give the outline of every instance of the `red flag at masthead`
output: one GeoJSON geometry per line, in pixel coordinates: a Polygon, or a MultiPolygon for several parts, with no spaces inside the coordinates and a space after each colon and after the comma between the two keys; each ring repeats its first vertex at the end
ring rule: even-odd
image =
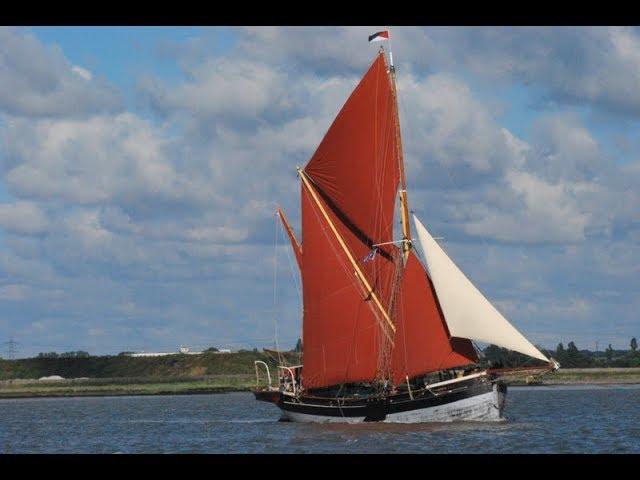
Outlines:
{"type": "Polygon", "coordinates": [[[384,30],[386,31],[380,31],[373,34],[368,37],[369,42],[373,42],[380,41],[389,40],[390,35],[388,30],[384,30]]]}

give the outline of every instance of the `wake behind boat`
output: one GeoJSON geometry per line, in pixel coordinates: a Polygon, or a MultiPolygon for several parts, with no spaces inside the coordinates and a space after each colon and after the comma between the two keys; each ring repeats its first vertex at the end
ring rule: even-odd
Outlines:
{"type": "MultiPolygon", "coordinates": [[[[416,254],[410,225],[393,62],[381,49],[363,78],[352,93],[306,166],[297,170],[301,183],[302,229],[303,243],[299,243],[282,210],[277,210],[291,242],[301,275],[303,288],[303,365],[278,366],[278,386],[272,386],[268,365],[256,365],[256,372],[265,367],[269,386],[255,389],[256,399],[277,404],[285,420],[308,422],[357,422],[378,421],[407,423],[464,420],[492,421],[502,419],[507,386],[499,380],[500,371],[479,369],[479,358],[472,339],[508,348],[545,362],[539,371],[548,371],[558,367],[512,326],[462,273],[417,218],[413,217],[426,268],[416,254]],[[393,240],[396,197],[399,204],[402,239],[393,240]]],[[[381,32],[373,39],[388,38],[388,32],[381,32]]]]}

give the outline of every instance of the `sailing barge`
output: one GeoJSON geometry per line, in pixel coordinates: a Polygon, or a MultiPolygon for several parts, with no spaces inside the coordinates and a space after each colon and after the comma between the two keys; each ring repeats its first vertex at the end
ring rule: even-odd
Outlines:
{"type": "Polygon", "coordinates": [[[282,420],[309,422],[423,422],[465,420],[498,420],[502,418],[507,386],[499,380],[500,371],[479,369],[479,357],[472,340],[495,344],[546,362],[540,371],[548,371],[558,367],[518,332],[473,285],[447,255],[417,218],[413,217],[426,268],[416,254],[410,223],[393,65],[382,48],[366,73],[350,96],[306,166],[297,170],[301,182],[302,244],[297,239],[282,210],[277,211],[289,237],[301,275],[303,288],[303,365],[278,367],[279,386],[272,386],[268,366],[256,364],[256,368],[266,368],[270,386],[255,389],[256,399],[274,403],[282,410],[282,420]],[[402,239],[394,241],[394,213],[398,197],[402,239]]]}

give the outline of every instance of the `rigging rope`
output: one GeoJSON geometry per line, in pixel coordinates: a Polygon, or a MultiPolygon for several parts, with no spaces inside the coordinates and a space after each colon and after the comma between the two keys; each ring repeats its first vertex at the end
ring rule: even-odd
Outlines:
{"type": "Polygon", "coordinates": [[[274,285],[273,294],[273,310],[274,332],[274,337],[276,350],[278,353],[278,360],[282,365],[282,360],[278,340],[278,334],[277,311],[277,256],[278,234],[278,219],[276,214],[275,220],[274,241],[274,268],[273,287],[274,285]]]}
{"type": "MultiPolygon", "coordinates": [[[[300,308],[299,308],[302,313],[302,301],[303,303],[301,288],[299,279],[293,267],[293,261],[290,249],[285,248],[289,265],[291,275],[293,279],[296,290],[300,308]]],[[[285,236],[284,227],[283,225],[283,230],[281,230],[281,235],[285,236]]],[[[302,338],[302,334],[301,332],[300,338],[302,338]]]]}

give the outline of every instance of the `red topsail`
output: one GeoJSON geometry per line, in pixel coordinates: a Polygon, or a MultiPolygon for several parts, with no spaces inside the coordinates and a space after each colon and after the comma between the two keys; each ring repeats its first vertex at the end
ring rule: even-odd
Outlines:
{"type": "Polygon", "coordinates": [[[392,241],[393,219],[395,196],[399,181],[399,171],[397,161],[394,113],[395,104],[391,85],[383,55],[379,54],[336,118],[304,170],[335,212],[339,212],[341,222],[358,234],[360,241],[370,249],[372,244],[392,241]]]}

